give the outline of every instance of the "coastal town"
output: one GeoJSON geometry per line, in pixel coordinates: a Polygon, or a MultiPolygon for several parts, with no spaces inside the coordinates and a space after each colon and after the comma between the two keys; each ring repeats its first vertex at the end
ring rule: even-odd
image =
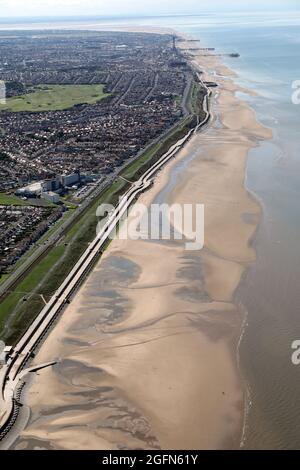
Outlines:
{"type": "Polygon", "coordinates": [[[161,136],[186,114],[185,97],[193,76],[190,65],[176,46],[176,38],[171,35],[115,32],[21,31],[9,35],[0,32],[0,77],[6,87],[6,101],[0,105],[0,194],[7,197],[6,205],[0,205],[0,217],[6,227],[0,238],[0,270],[9,268],[68,208],[64,205],[66,196],[76,204],[80,203],[92,190],[91,185],[103,180],[129,160],[135,158],[153,141],[161,136]],[[19,198],[20,203],[8,204],[11,196],[19,198]],[[18,232],[11,237],[16,226],[18,232]]]}
{"type": "Polygon", "coordinates": [[[12,38],[0,38],[0,76],[7,83],[8,103],[11,97],[25,100],[24,110],[14,112],[4,106],[0,106],[1,150],[1,161],[0,190],[8,190],[32,182],[78,171],[101,174],[109,173],[117,166],[136,153],[150,141],[175,122],[181,116],[180,98],[183,94],[189,71],[186,63],[177,60],[177,52],[170,36],[122,33],[84,33],[74,36],[70,33],[44,33],[32,35],[24,33],[12,38]],[[61,110],[26,111],[26,99],[42,88],[51,90],[51,85],[71,87],[81,85],[95,86],[101,84],[104,88],[104,98],[91,104],[83,103],[61,110]]]}
{"type": "Polygon", "coordinates": [[[299,82],[300,2],[295,0],[211,0],[143,0],[86,0],[0,0],[0,451],[10,466],[47,460],[77,466],[124,465],[135,470],[144,465],[197,465],[220,455],[249,455],[266,450],[300,450],[300,408],[299,235],[300,207],[299,108],[296,96],[299,82]]]}

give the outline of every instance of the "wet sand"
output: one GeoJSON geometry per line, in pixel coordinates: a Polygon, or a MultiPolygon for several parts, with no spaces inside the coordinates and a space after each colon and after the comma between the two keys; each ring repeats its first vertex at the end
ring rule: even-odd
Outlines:
{"type": "Polygon", "coordinates": [[[186,251],[184,241],[114,241],[49,336],[36,357],[36,363],[58,359],[58,364],[52,368],[41,371],[26,391],[26,403],[32,408],[30,421],[16,443],[14,448],[103,449],[223,449],[238,448],[242,433],[246,391],[238,369],[237,348],[243,321],[243,312],[234,302],[234,293],[246,268],[256,259],[251,243],[260,217],[260,206],[244,188],[245,168],[248,151],[262,140],[271,138],[271,132],[257,122],[254,112],[236,96],[233,74],[214,58],[198,57],[197,62],[206,72],[204,78],[217,81],[219,87],[212,101],[214,117],[210,127],[194,137],[173,161],[160,172],[153,187],[139,200],[147,205],[161,200],[172,203],[201,203],[205,205],[205,248],[196,252],[186,251]]]}

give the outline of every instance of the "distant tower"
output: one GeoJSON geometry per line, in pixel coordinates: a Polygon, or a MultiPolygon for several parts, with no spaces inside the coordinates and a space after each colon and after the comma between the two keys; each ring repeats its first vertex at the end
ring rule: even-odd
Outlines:
{"type": "Polygon", "coordinates": [[[176,37],[174,34],[173,39],[173,51],[176,52],[176,37]]]}

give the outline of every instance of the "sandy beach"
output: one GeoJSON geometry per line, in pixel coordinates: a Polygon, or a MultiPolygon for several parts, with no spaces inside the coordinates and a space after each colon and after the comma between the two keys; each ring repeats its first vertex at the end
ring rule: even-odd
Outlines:
{"type": "MultiPolygon", "coordinates": [[[[200,203],[205,205],[205,245],[203,251],[187,252],[183,241],[114,240],[111,245],[48,337],[35,358],[38,364],[58,359],[58,365],[39,372],[25,392],[26,404],[31,408],[31,416],[28,424],[14,445],[15,449],[30,448],[80,449],[231,449],[239,447],[242,434],[246,392],[238,366],[237,349],[244,317],[243,312],[234,301],[234,294],[246,268],[255,261],[256,255],[251,243],[259,221],[261,210],[259,204],[245,189],[244,180],[248,152],[261,141],[272,138],[272,132],[258,123],[254,111],[235,94],[241,90],[234,82],[234,74],[214,57],[194,56],[195,65],[204,72],[203,79],[217,82],[218,86],[211,100],[213,118],[210,126],[193,137],[172,162],[159,173],[152,188],[140,198],[139,202],[149,205],[157,201],[165,188],[164,201],[170,203],[200,203]]],[[[183,41],[181,47],[188,47],[183,41]]]]}

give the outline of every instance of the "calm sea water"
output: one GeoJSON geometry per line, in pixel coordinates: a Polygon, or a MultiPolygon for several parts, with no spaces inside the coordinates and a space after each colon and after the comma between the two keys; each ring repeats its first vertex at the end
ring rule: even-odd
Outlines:
{"type": "Polygon", "coordinates": [[[300,183],[299,127],[300,106],[292,103],[292,82],[300,79],[300,12],[282,12],[277,14],[228,15],[189,19],[189,24],[177,27],[200,39],[206,46],[215,46],[219,52],[240,52],[241,59],[227,59],[228,65],[238,73],[239,83],[258,92],[258,98],[245,97],[256,111],[260,121],[273,130],[274,138],[251,152],[249,156],[246,185],[260,200],[264,208],[263,217],[256,237],[257,261],[249,270],[237,294],[237,300],[242,302],[248,313],[247,323],[240,347],[240,358],[242,373],[250,389],[251,405],[247,416],[244,443],[245,448],[256,449],[300,449],[300,366],[294,366],[291,361],[291,343],[300,337],[300,183]]]}
{"type": "MultiPolygon", "coordinates": [[[[247,323],[240,347],[240,357],[242,373],[249,386],[251,398],[251,406],[247,416],[244,443],[245,448],[268,448],[285,449],[300,448],[300,366],[293,366],[291,360],[291,344],[296,339],[300,339],[300,185],[299,128],[300,105],[292,104],[292,82],[300,79],[300,12],[285,11],[278,13],[225,14],[181,17],[118,19],[117,23],[169,26],[200,39],[205,46],[215,47],[219,53],[240,52],[240,59],[225,59],[229,66],[237,72],[239,84],[259,92],[257,97],[244,96],[256,111],[259,119],[274,131],[274,139],[253,150],[249,155],[246,185],[260,200],[264,209],[263,216],[256,238],[257,262],[250,268],[237,293],[237,300],[242,303],[248,312],[247,323]]],[[[96,21],[107,25],[117,22],[112,20],[96,21]]],[[[89,28],[94,21],[79,24],[89,28]]],[[[33,27],[40,27],[36,22],[33,27]]]]}
{"type": "Polygon", "coordinates": [[[206,18],[204,22],[194,23],[185,29],[208,45],[214,46],[221,52],[239,51],[241,59],[227,59],[228,64],[237,72],[241,84],[258,92],[258,98],[247,98],[262,122],[273,130],[274,139],[262,145],[249,154],[246,185],[260,200],[264,209],[263,218],[256,237],[257,261],[248,272],[237,294],[237,300],[242,302],[248,312],[247,323],[240,347],[241,369],[250,389],[251,403],[246,422],[244,444],[246,448],[264,449],[268,448],[285,449],[300,448],[300,368],[291,363],[291,343],[300,337],[300,181],[299,129],[300,106],[292,103],[292,82],[300,78],[300,16],[298,12],[279,14],[240,16],[240,15],[206,18]]]}

